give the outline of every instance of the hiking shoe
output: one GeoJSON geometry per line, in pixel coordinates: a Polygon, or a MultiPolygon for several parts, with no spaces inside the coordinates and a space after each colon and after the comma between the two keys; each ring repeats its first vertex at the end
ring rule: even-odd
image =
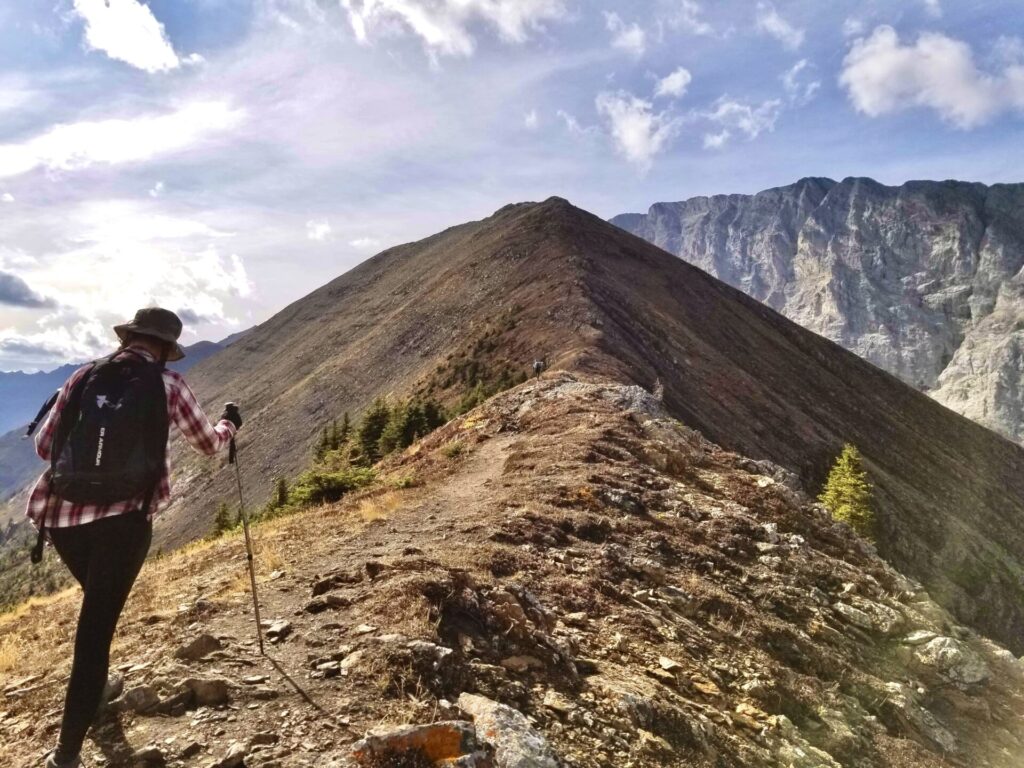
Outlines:
{"type": "Polygon", "coordinates": [[[71,761],[58,762],[56,756],[56,750],[49,752],[48,754],[43,768],[81,768],[81,762],[78,756],[74,757],[71,761]]]}

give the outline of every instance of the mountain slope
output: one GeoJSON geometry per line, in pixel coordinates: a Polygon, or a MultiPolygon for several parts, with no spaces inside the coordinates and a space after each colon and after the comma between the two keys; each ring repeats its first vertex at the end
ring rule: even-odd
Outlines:
{"type": "Polygon", "coordinates": [[[653,205],[647,214],[624,214],[611,222],[677,255],[930,394],[945,405],[1017,441],[1024,441],[1024,325],[1024,186],[917,181],[890,188],[868,179],[850,178],[839,182],[813,178],[753,195],[721,195],[653,205]]]}
{"type": "MultiPolygon", "coordinates": [[[[263,617],[277,626],[265,660],[257,655],[243,541],[238,533],[147,563],[121,622],[113,662],[126,674],[126,693],[93,730],[84,754],[89,764],[210,766],[243,763],[250,768],[352,767],[353,743],[372,727],[384,746],[396,743],[392,728],[409,722],[449,735],[452,719],[482,741],[519,745],[545,757],[516,763],[499,750],[497,766],[617,768],[1017,768],[1024,753],[1024,665],[1004,650],[958,625],[919,586],[893,569],[808,500],[794,477],[779,466],[728,453],[672,418],[658,399],[639,387],[563,372],[553,372],[495,397],[380,465],[381,484],[352,499],[258,526],[254,531],[263,617]],[[507,708],[496,726],[483,717],[495,702],[507,708]],[[413,476],[419,484],[396,491],[395,479],[413,476]]],[[[14,661],[0,667],[6,766],[31,768],[56,728],[72,639],[77,595],[69,594],[0,622],[0,649],[15,649],[14,661]]],[[[385,754],[374,767],[428,766],[431,761],[385,754]]]]}
{"type": "MultiPolygon", "coordinates": [[[[910,575],[921,579],[940,603],[1019,652],[1024,646],[1024,450],[948,410],[884,372],[667,253],[560,200],[543,203],[509,206],[486,220],[459,226],[423,241],[388,250],[279,313],[244,340],[195,367],[191,379],[207,404],[237,398],[248,416],[242,435],[242,474],[251,502],[267,496],[275,476],[292,474],[305,466],[321,424],[347,410],[356,413],[378,392],[443,391],[469,362],[484,372],[526,363],[545,354],[551,367],[653,387],[659,380],[670,412],[724,447],[757,459],[767,458],[799,474],[809,488],[817,488],[844,441],[859,445],[878,489],[881,553],[910,575]]],[[[179,465],[182,495],[157,528],[160,542],[167,547],[205,533],[217,502],[234,498],[231,469],[190,458],[179,465]]]]}

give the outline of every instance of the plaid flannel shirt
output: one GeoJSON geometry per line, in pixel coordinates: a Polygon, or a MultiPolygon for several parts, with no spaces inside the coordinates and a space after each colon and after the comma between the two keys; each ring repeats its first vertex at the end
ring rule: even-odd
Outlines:
{"type": "MultiPolygon", "coordinates": [[[[231,421],[221,420],[214,426],[204,413],[191,389],[180,374],[171,370],[164,370],[163,375],[170,425],[176,428],[195,449],[204,454],[211,455],[228,445],[236,430],[231,421]]],[[[105,505],[76,504],[58,498],[50,492],[50,468],[40,476],[28,500],[26,515],[38,529],[41,520],[47,528],[67,527],[84,524],[95,520],[141,509],[145,501],[145,496],[105,505]]],[[[35,437],[36,452],[44,461],[50,461],[51,446],[60,415],[73,387],[90,369],[88,365],[76,370],[63,386],[51,411],[35,437]]],[[[171,490],[170,476],[171,470],[169,454],[163,472],[150,504],[149,513],[150,520],[169,502],[171,490]]],[[[141,348],[129,347],[120,354],[136,354],[154,362],[153,356],[141,348]]]]}

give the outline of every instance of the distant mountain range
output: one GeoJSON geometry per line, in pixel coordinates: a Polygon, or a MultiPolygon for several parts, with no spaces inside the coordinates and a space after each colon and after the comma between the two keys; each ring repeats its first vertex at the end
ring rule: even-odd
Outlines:
{"type": "Polygon", "coordinates": [[[1024,184],[987,185],[954,181],[914,181],[895,188],[864,178],[833,179],[806,178],[794,184],[749,195],[720,195],[652,205],[646,214],[620,214],[610,221],[695,265],[890,372],[954,410],[1020,443],[1024,436],[1024,184]]]}

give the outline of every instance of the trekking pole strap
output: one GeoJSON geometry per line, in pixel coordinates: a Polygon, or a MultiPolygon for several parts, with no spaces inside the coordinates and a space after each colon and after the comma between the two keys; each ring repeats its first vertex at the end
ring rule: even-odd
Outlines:
{"type": "Polygon", "coordinates": [[[23,437],[28,438],[33,434],[38,425],[52,409],[60,393],[60,388],[50,396],[40,409],[35,417],[28,426],[23,437]]]}

